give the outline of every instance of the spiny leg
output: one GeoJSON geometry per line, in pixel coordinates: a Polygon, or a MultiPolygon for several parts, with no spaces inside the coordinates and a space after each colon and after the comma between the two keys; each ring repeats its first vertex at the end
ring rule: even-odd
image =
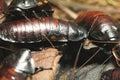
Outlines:
{"type": "Polygon", "coordinates": [[[82,42],[78,50],[76,57],[73,68],[75,70],[77,65],[80,53],[83,46],[83,44],[82,42]]]}
{"type": "Polygon", "coordinates": [[[101,49],[102,48],[98,48],[96,52],[86,61],[85,62],[85,63],[81,65],[78,69],[78,70],[82,70],[80,69],[84,66],[91,60],[96,56],[101,49]]]}
{"type": "Polygon", "coordinates": [[[34,15],[37,19],[41,19],[41,17],[39,17],[39,16],[34,10],[32,11],[34,15]]]}
{"type": "Polygon", "coordinates": [[[52,70],[52,67],[48,68],[41,67],[37,67],[34,74],[35,74],[41,71],[46,70],[52,70]]]}

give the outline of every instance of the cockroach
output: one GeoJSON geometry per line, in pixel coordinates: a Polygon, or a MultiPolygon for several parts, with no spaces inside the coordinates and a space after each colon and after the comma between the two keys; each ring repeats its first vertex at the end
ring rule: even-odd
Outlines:
{"type": "Polygon", "coordinates": [[[4,59],[1,65],[0,70],[0,80],[26,80],[27,76],[28,78],[29,76],[31,79],[32,80],[32,78],[31,76],[34,74],[38,73],[39,71],[48,70],[52,70],[51,66],[50,68],[45,68],[41,66],[39,67],[40,66],[36,67],[35,64],[35,62],[32,56],[32,53],[30,49],[23,48],[21,49],[20,49],[9,55],[4,59]]]}
{"type": "MultiPolygon", "coordinates": [[[[10,18],[6,20],[9,21],[9,19],[11,20],[16,20],[17,18],[17,20],[25,18],[36,17],[43,16],[41,17],[52,16],[53,12],[54,12],[50,5],[51,4],[47,1],[49,0],[12,0],[10,4],[9,2],[8,5],[9,5],[5,11],[3,11],[3,12],[8,18],[10,18]]],[[[7,2],[6,3],[7,5],[7,2]]]]}
{"type": "Polygon", "coordinates": [[[26,80],[26,78],[28,75],[29,74],[33,74],[35,71],[35,66],[34,61],[31,55],[31,51],[28,49],[21,49],[19,50],[15,53],[8,56],[7,57],[3,62],[2,67],[0,70],[0,80],[26,80]]]}
{"type": "Polygon", "coordinates": [[[107,14],[101,11],[84,11],[86,12],[81,12],[77,19],[74,21],[81,26],[88,32],[87,36],[92,40],[99,41],[105,41],[102,43],[107,43],[107,41],[110,41],[112,43],[114,41],[118,41],[120,40],[119,31],[120,30],[118,25],[115,23],[114,19],[110,18],[112,17],[107,14]]]}
{"type": "Polygon", "coordinates": [[[113,56],[115,57],[117,65],[120,67],[120,44],[116,44],[118,45],[115,45],[112,49],[113,56]]]}
{"type": "Polygon", "coordinates": [[[21,11],[22,9],[25,10],[38,6],[42,5],[49,2],[47,1],[49,0],[12,0],[12,3],[10,4],[10,8],[14,8],[12,9],[15,10],[21,11]]]}
{"type": "MultiPolygon", "coordinates": [[[[83,13],[82,11],[76,19],[75,18],[75,23],[76,23],[84,29],[87,33],[85,33],[86,35],[86,37],[84,37],[83,44],[82,46],[86,45],[84,44],[86,40],[89,40],[89,42],[93,43],[99,48],[96,52],[95,55],[101,50],[102,50],[110,54],[112,52],[112,48],[117,44],[118,44],[120,40],[120,35],[119,37],[120,32],[120,28],[112,17],[106,13],[101,11],[83,11],[83,13]]],[[[75,62],[75,67],[78,60],[79,52],[78,54],[75,62]]],[[[86,63],[92,59],[93,58],[91,58],[87,60],[85,64],[82,65],[82,66],[86,64],[86,63]]],[[[80,53],[80,50],[79,51],[80,53]]]]}
{"type": "Polygon", "coordinates": [[[111,70],[106,71],[103,73],[102,74],[101,79],[99,80],[120,80],[120,68],[116,68],[111,70]]]}
{"type": "Polygon", "coordinates": [[[65,42],[69,40],[72,41],[78,41],[83,39],[86,35],[85,33],[86,33],[84,29],[81,28],[83,27],[79,27],[76,23],[64,21],[62,20],[50,17],[47,17],[43,18],[30,18],[29,20],[25,19],[15,21],[7,22],[4,23],[0,25],[0,37],[2,40],[11,42],[16,43],[33,43],[37,42],[46,41],[46,38],[48,41],[48,39],[52,41],[58,41],[65,42]]]}
{"type": "Polygon", "coordinates": [[[116,60],[116,62],[118,66],[117,68],[106,71],[102,73],[100,80],[120,80],[120,67],[119,69],[120,65],[120,62],[119,64],[120,58],[120,44],[115,45],[112,49],[112,52],[116,60]]]}
{"type": "Polygon", "coordinates": [[[100,11],[84,11],[82,12],[81,12],[77,18],[76,17],[75,22],[83,28],[85,28],[83,29],[87,32],[86,34],[87,36],[85,40],[87,39],[90,40],[91,43],[93,43],[99,47],[103,48],[106,52],[111,51],[111,50],[115,45],[119,43],[120,39],[119,32],[120,34],[120,28],[113,18],[111,16],[104,12],[100,11]]]}

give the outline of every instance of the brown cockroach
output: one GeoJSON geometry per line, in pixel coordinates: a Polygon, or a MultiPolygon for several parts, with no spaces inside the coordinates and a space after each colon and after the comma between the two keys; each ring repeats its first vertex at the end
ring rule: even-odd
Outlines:
{"type": "MultiPolygon", "coordinates": [[[[75,23],[76,23],[80,26],[86,31],[86,36],[88,37],[84,38],[83,43],[85,43],[86,40],[89,40],[90,43],[94,43],[99,49],[96,51],[95,55],[101,50],[102,50],[106,53],[109,53],[111,55],[112,53],[115,54],[119,54],[117,53],[113,53],[114,52],[115,52],[114,48],[115,48],[114,46],[119,43],[120,39],[120,35],[119,37],[120,32],[120,28],[119,26],[111,16],[104,12],[100,11],[84,11],[80,13],[79,16],[75,19],[75,23]]],[[[87,60],[85,64],[82,65],[82,66],[86,64],[87,62],[91,60],[93,58],[91,58],[87,60]]],[[[77,57],[80,55],[78,53],[77,57]]],[[[76,63],[78,59],[76,58],[76,63]]],[[[116,57],[114,58],[119,58],[117,57],[116,57]]],[[[84,46],[84,44],[82,45],[84,46]]]]}
{"type": "Polygon", "coordinates": [[[83,11],[85,12],[81,12],[80,14],[75,21],[75,22],[84,28],[88,33],[88,37],[93,38],[90,40],[105,41],[106,44],[108,42],[106,41],[111,41],[112,44],[112,41],[119,41],[120,39],[119,32],[120,28],[119,30],[120,27],[118,26],[113,18],[104,12],[100,11],[83,11]]]}
{"type": "Polygon", "coordinates": [[[2,68],[0,70],[0,80],[26,80],[26,79],[28,75],[29,74],[33,74],[35,71],[35,65],[33,59],[31,55],[31,51],[28,49],[22,49],[20,50],[19,50],[15,53],[10,55],[3,61],[2,68]]]}

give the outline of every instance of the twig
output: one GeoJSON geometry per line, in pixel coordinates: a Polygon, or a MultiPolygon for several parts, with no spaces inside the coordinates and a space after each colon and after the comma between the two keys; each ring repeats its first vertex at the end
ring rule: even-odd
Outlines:
{"type": "Polygon", "coordinates": [[[81,10],[96,10],[106,12],[113,14],[120,14],[120,11],[119,10],[115,10],[114,8],[114,10],[110,10],[102,8],[98,8],[94,6],[90,5],[80,4],[82,3],[77,3],[72,1],[68,2],[63,1],[59,1],[59,4],[61,4],[65,6],[66,7],[68,7],[78,11],[81,10]],[[71,4],[72,4],[72,5],[71,6],[71,4]]]}
{"type": "Polygon", "coordinates": [[[49,2],[56,6],[69,15],[71,18],[76,19],[78,15],[73,11],[68,8],[68,7],[63,5],[60,3],[59,2],[59,1],[54,0],[50,0],[49,2]]]}

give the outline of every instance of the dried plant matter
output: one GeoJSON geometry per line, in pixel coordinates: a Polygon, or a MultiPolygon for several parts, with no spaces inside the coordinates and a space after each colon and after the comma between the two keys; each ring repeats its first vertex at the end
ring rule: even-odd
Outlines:
{"type": "Polygon", "coordinates": [[[35,63],[36,67],[40,67],[38,66],[45,68],[52,68],[52,70],[44,70],[37,73],[32,76],[32,80],[54,80],[55,79],[55,75],[56,75],[59,69],[60,65],[58,63],[61,57],[61,55],[59,55],[59,51],[57,49],[50,48],[40,51],[35,51],[31,53],[33,53],[32,57],[33,56],[35,63]]]}

